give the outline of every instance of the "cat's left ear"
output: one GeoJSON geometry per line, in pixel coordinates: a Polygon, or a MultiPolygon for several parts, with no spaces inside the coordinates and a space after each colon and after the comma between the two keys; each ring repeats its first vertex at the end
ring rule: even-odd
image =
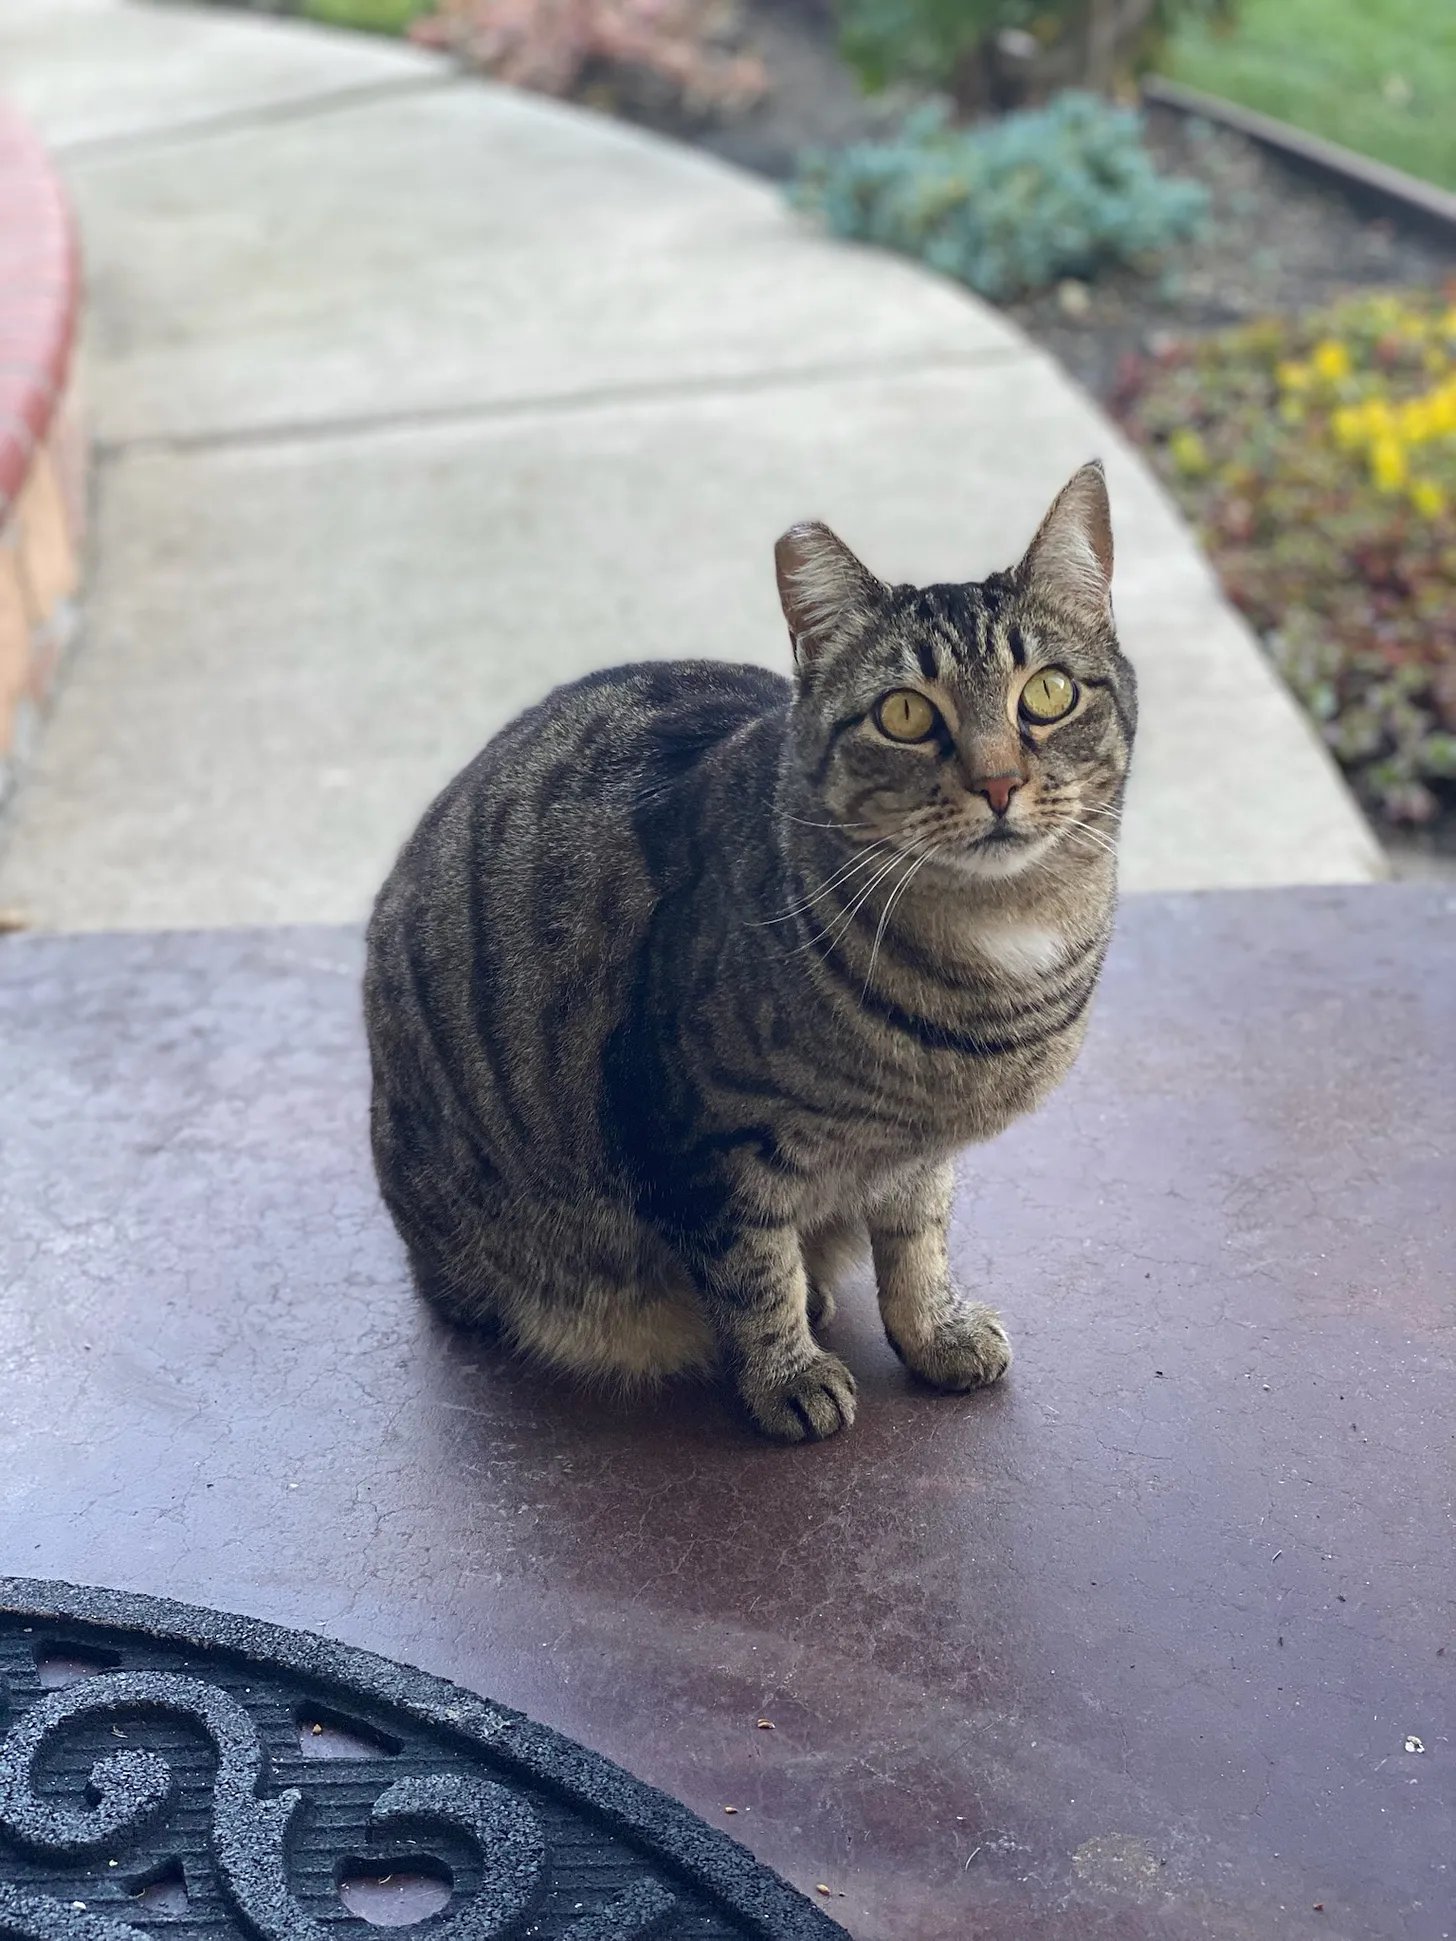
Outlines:
{"type": "Polygon", "coordinates": [[[1110,618],[1113,541],[1109,501],[1102,464],[1096,460],[1083,466],[1056,497],[1018,569],[1024,581],[1092,621],[1110,618]]]}
{"type": "Polygon", "coordinates": [[[780,599],[792,641],[796,665],[807,667],[826,647],[871,616],[887,596],[887,589],[830,528],[817,521],[794,526],[780,538],[774,551],[780,599]]]}

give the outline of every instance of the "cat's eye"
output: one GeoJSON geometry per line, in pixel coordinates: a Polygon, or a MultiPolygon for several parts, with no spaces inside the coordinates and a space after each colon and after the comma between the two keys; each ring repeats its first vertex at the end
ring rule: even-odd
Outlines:
{"type": "Polygon", "coordinates": [[[1060,668],[1042,669],[1032,675],[1022,690],[1019,704],[1021,713],[1027,721],[1038,724],[1050,723],[1060,719],[1070,712],[1078,698],[1078,690],[1072,678],[1060,668]]]}
{"type": "Polygon", "coordinates": [[[939,720],[937,710],[925,696],[915,690],[899,689],[886,694],[876,706],[875,719],[878,727],[889,739],[903,743],[925,742],[933,732],[939,720]]]}

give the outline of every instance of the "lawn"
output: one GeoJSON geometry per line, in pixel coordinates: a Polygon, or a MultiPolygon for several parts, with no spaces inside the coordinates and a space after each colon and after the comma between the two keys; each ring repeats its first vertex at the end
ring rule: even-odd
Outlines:
{"type": "Polygon", "coordinates": [[[414,20],[425,11],[431,0],[302,0],[300,11],[304,16],[323,23],[385,33],[403,33],[414,20]]]}
{"type": "Polygon", "coordinates": [[[1191,21],[1176,32],[1159,65],[1173,79],[1289,122],[1449,188],[1456,189],[1456,0],[1239,0],[1235,30],[1221,32],[1206,20],[1191,21]]]}

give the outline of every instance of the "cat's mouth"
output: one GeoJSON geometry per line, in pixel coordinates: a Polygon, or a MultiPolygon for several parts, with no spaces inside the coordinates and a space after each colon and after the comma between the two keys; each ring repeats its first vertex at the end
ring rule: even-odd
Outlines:
{"type": "Polygon", "coordinates": [[[1040,832],[1014,827],[1003,821],[999,821],[972,839],[967,847],[973,850],[1011,849],[1038,840],[1040,832]]]}
{"type": "Polygon", "coordinates": [[[944,861],[962,873],[973,876],[1000,877],[1013,876],[1030,864],[1045,843],[1044,832],[1009,826],[999,821],[994,825],[965,838],[952,849],[948,845],[942,853],[944,861]]]}

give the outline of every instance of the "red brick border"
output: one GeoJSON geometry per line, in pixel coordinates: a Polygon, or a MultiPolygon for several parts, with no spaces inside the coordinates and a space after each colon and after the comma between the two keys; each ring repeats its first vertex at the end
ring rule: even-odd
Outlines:
{"type": "Polygon", "coordinates": [[[70,632],[84,514],[84,451],[72,381],[72,360],[81,290],[79,252],[68,202],[46,152],[30,126],[6,103],[0,100],[0,803],[8,791],[39,710],[48,697],[70,632]]]}

